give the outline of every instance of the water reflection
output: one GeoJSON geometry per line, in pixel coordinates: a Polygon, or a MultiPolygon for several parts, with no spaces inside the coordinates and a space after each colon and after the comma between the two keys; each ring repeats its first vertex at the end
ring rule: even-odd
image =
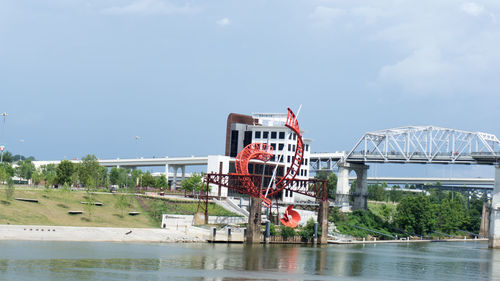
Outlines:
{"type": "Polygon", "coordinates": [[[271,245],[153,244],[88,243],[82,244],[49,242],[25,243],[5,243],[0,240],[0,280],[126,280],[301,280],[305,279],[322,280],[337,279],[396,280],[500,280],[500,251],[489,250],[486,243],[435,243],[413,244],[357,245],[343,245],[308,247],[297,245],[271,245]]]}

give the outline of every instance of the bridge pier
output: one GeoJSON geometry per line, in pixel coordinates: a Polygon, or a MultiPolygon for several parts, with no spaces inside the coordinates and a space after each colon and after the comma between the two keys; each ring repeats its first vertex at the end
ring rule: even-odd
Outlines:
{"type": "Polygon", "coordinates": [[[319,202],[318,217],[318,223],[320,224],[321,228],[321,235],[318,240],[320,244],[327,244],[328,242],[328,221],[329,201],[327,200],[323,200],[319,202]]]}
{"type": "Polygon", "coordinates": [[[350,188],[349,183],[349,172],[350,172],[349,168],[348,163],[343,163],[338,165],[337,183],[336,198],[336,205],[340,206],[340,211],[344,212],[349,211],[349,192],[350,188]]]}
{"type": "MultiPolygon", "coordinates": [[[[180,167],[181,171],[181,181],[184,180],[185,176],[185,165],[172,165],[174,173],[174,178],[172,184],[172,190],[176,190],[177,188],[177,172],[180,167]]],[[[167,173],[168,175],[168,163],[166,166],[167,173]]]]}
{"type": "Polygon", "coordinates": [[[245,242],[250,244],[259,243],[261,242],[261,221],[262,199],[253,197],[250,197],[250,205],[249,210],[248,225],[246,231],[245,242]]]}
{"type": "Polygon", "coordinates": [[[367,173],[369,166],[361,164],[342,163],[338,165],[337,185],[336,200],[336,204],[340,206],[340,210],[344,212],[350,210],[349,196],[351,188],[349,184],[349,172],[354,170],[357,176],[356,185],[354,193],[354,203],[351,210],[356,210],[360,209],[365,210],[367,209],[367,197],[368,193],[367,178],[367,173]]]}
{"type": "Polygon", "coordinates": [[[368,185],[367,184],[367,172],[370,166],[364,165],[357,165],[353,168],[357,176],[356,185],[355,189],[354,196],[353,210],[367,210],[368,185]]]}
{"type": "Polygon", "coordinates": [[[492,198],[490,211],[489,238],[489,248],[500,248],[500,166],[495,166],[495,176],[494,189],[492,194],[492,198]]]}

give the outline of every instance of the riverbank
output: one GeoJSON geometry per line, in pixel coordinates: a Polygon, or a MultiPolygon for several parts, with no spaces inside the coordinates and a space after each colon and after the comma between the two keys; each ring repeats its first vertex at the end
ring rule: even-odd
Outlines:
{"type": "Polygon", "coordinates": [[[403,239],[399,240],[364,240],[366,241],[358,240],[348,241],[332,240],[328,240],[328,244],[343,244],[341,245],[348,244],[376,244],[399,243],[418,243],[441,242],[473,242],[488,241],[488,238],[476,238],[474,239],[448,239],[426,240],[407,240],[403,239]]]}
{"type": "Polygon", "coordinates": [[[102,227],[84,227],[62,226],[24,225],[0,225],[0,240],[21,240],[44,241],[76,241],[99,242],[162,242],[166,243],[171,242],[206,242],[209,231],[201,228],[190,226],[179,228],[172,227],[160,229],[156,228],[124,228],[102,227]]]}

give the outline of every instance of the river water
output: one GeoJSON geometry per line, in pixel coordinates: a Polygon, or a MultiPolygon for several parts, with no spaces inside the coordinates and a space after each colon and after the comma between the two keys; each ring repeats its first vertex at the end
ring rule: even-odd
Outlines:
{"type": "Polygon", "coordinates": [[[309,247],[293,245],[262,245],[248,246],[240,244],[147,244],[121,243],[13,241],[0,241],[0,280],[196,280],[455,280],[500,280],[500,250],[489,250],[486,242],[465,242],[351,245],[332,245],[321,247],[309,247]]]}

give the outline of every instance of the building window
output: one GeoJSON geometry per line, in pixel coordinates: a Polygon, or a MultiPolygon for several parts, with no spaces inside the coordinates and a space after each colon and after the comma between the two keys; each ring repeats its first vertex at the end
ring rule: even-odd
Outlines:
{"type": "Polygon", "coordinates": [[[308,159],[305,159],[304,161],[305,165],[308,165],[308,159]]]}
{"type": "Polygon", "coordinates": [[[293,146],[293,151],[297,150],[296,149],[296,146],[294,144],[293,146]]]}
{"type": "Polygon", "coordinates": [[[252,143],[252,132],[250,131],[245,131],[244,134],[243,146],[245,147],[250,144],[252,143]]]}
{"type": "Polygon", "coordinates": [[[271,143],[271,147],[273,148],[273,151],[276,151],[276,143],[271,143]]]}
{"type": "Polygon", "coordinates": [[[277,132],[273,131],[272,133],[271,131],[271,139],[276,139],[277,137],[277,132]]]}
{"type": "Polygon", "coordinates": [[[285,132],[279,132],[279,139],[285,139],[285,132]]]}
{"type": "Polygon", "coordinates": [[[265,131],[263,133],[263,139],[267,139],[269,135],[269,132],[265,131]]]}
{"type": "Polygon", "coordinates": [[[297,135],[294,133],[293,136],[293,140],[296,140],[297,135]]]}
{"type": "Polygon", "coordinates": [[[288,163],[292,161],[290,161],[291,159],[291,157],[289,156],[287,156],[287,161],[288,163]]]}
{"type": "Polygon", "coordinates": [[[280,162],[283,163],[284,161],[284,157],[282,157],[284,156],[280,157],[280,162]]]}
{"type": "Polygon", "coordinates": [[[308,177],[307,176],[307,170],[304,170],[304,176],[308,177]]]}
{"type": "Polygon", "coordinates": [[[288,144],[288,151],[291,151],[291,144],[288,144]]]}
{"type": "Polygon", "coordinates": [[[237,150],[238,148],[238,137],[239,133],[237,130],[233,130],[231,131],[230,148],[230,157],[236,157],[238,152],[237,150]]]}
{"type": "Polygon", "coordinates": [[[284,146],[284,144],[280,143],[278,146],[278,150],[281,150],[279,151],[283,150],[284,146]]]}
{"type": "Polygon", "coordinates": [[[307,143],[305,146],[305,150],[308,151],[309,149],[309,145],[307,143]]]}
{"type": "Polygon", "coordinates": [[[260,131],[256,131],[255,133],[255,137],[256,139],[259,138],[260,140],[261,136],[261,132],[260,131]]]}

